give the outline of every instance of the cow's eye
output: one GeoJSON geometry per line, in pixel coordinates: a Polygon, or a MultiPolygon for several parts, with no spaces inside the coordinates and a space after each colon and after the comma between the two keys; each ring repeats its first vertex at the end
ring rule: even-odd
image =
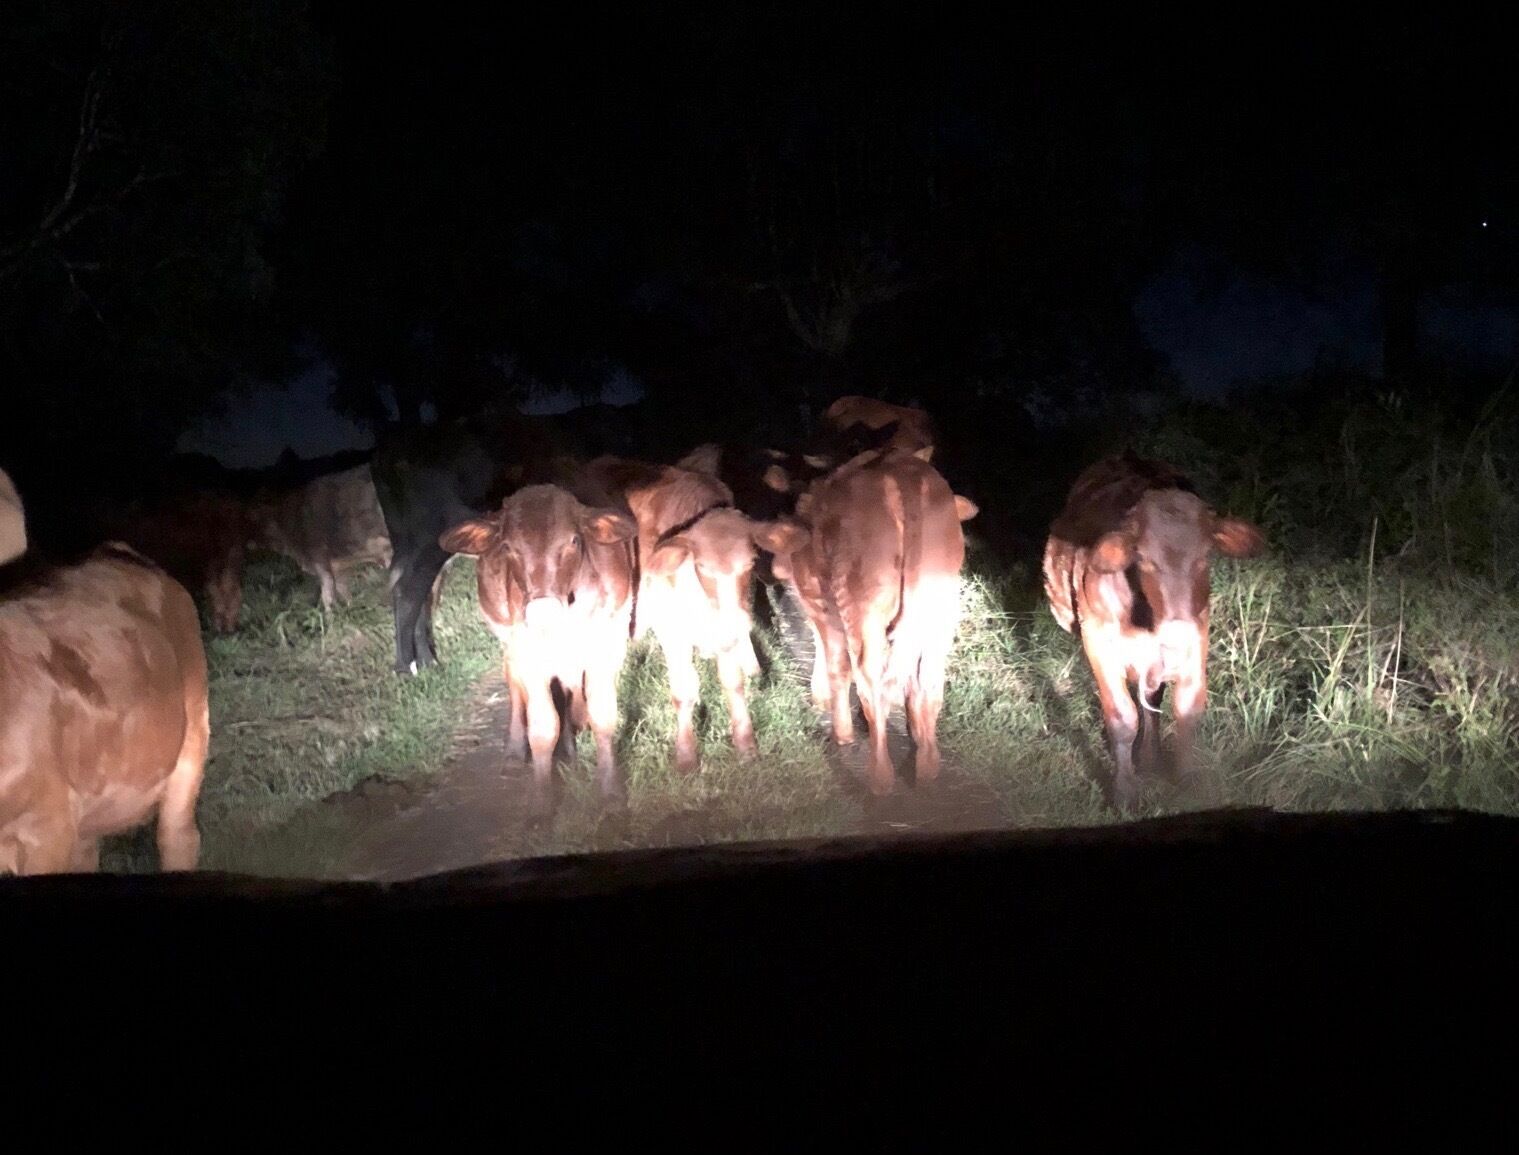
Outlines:
{"type": "Polygon", "coordinates": [[[571,544],[572,548],[580,548],[582,542],[579,534],[574,534],[571,539],[571,544]]]}

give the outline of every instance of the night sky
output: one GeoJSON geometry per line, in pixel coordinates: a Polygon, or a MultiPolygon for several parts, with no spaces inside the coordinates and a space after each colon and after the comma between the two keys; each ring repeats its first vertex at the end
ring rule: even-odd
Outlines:
{"type": "Polygon", "coordinates": [[[0,118],[0,291],[4,368],[37,402],[0,440],[13,457],[83,440],[201,451],[238,466],[370,443],[380,428],[517,401],[536,411],[645,397],[689,417],[693,438],[860,391],[952,411],[971,391],[1016,411],[1035,393],[1075,412],[1090,398],[1174,388],[1205,399],[1323,371],[1412,382],[1432,363],[1498,376],[1519,356],[1515,42],[1498,23],[1236,28],[1159,20],[1131,29],[1019,30],[939,13],[814,14],[768,4],[496,13],[451,8],[394,21],[329,2],[244,0],[213,13],[179,2],[120,17],[111,5],[82,3],[13,10],[4,64],[14,98],[0,118]]]}

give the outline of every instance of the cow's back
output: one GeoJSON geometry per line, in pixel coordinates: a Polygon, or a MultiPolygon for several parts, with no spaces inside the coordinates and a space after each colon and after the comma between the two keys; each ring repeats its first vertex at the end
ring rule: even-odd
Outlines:
{"type": "Polygon", "coordinates": [[[195,607],[188,593],[164,572],[132,553],[107,549],[79,565],[23,580],[0,599],[0,849],[53,806],[73,807],[82,837],[96,837],[140,822],[153,808],[184,744],[191,709],[204,708],[207,674],[195,607]]]}
{"type": "Polygon", "coordinates": [[[870,606],[894,623],[893,637],[910,651],[916,644],[917,626],[930,620],[951,619],[958,613],[958,577],[964,561],[964,539],[953,493],[946,481],[933,467],[907,452],[866,456],[847,464],[814,490],[811,513],[816,539],[822,543],[820,562],[826,586],[846,623],[861,617],[870,606]]]}
{"type": "Polygon", "coordinates": [[[388,551],[389,539],[369,465],[364,465],[315,478],[302,487],[296,498],[292,538],[303,560],[336,561],[354,559],[382,559],[388,551]]]}

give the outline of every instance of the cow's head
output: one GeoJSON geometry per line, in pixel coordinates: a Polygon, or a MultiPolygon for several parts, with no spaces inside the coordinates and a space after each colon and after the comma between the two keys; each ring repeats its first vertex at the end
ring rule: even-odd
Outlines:
{"type": "Polygon", "coordinates": [[[628,541],[637,533],[633,518],[615,510],[588,508],[559,486],[539,485],[522,489],[507,499],[494,517],[471,519],[441,534],[438,542],[447,552],[477,557],[477,580],[483,608],[490,619],[502,623],[523,620],[530,626],[549,623],[574,603],[578,581],[589,551],[628,541]],[[519,620],[515,607],[521,607],[519,620]]]}
{"type": "Polygon", "coordinates": [[[1182,634],[1181,623],[1195,628],[1206,616],[1210,591],[1209,558],[1214,551],[1236,558],[1254,556],[1264,548],[1264,538],[1259,529],[1244,520],[1216,515],[1198,496],[1180,489],[1151,489],[1138,503],[1121,529],[1106,534],[1096,542],[1091,555],[1091,567],[1102,573],[1127,573],[1134,593],[1134,624],[1164,635],[1182,634]]]}
{"type": "Polygon", "coordinates": [[[756,546],[769,549],[786,535],[774,533],[775,523],[754,521],[735,509],[723,507],[710,509],[676,531],[662,537],[643,560],[645,572],[655,578],[677,583],[694,581],[705,596],[709,608],[711,636],[704,640],[715,650],[724,650],[747,640],[751,626],[750,613],[751,578],[755,561],[756,546]]]}

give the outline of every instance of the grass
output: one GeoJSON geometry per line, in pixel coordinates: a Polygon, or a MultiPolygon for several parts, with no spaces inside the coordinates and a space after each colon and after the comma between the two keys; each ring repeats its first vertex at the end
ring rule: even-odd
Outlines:
{"type": "MultiPolygon", "coordinates": [[[[1509,592],[1478,580],[1373,570],[1351,564],[1305,565],[1277,558],[1215,565],[1209,708],[1199,738],[1199,762],[1215,776],[1225,803],[1305,810],[1455,807],[1519,815],[1519,605],[1509,592]]],[[[1049,825],[1110,820],[1097,785],[1109,766],[1089,674],[1076,641],[1061,631],[1043,607],[1007,610],[1027,598],[1027,585],[1016,576],[998,581],[973,577],[964,588],[965,613],[942,730],[945,745],[1000,795],[1017,825],[1049,825]]],[[[1147,799],[1147,811],[1156,814],[1185,803],[1158,788],[1147,799]]]]}
{"type": "MultiPolygon", "coordinates": [[[[476,619],[473,570],[464,566],[451,566],[434,631],[448,662],[422,679],[401,678],[392,673],[393,633],[383,574],[371,569],[358,576],[350,604],[325,617],[317,606],[315,582],[283,560],[256,561],[246,573],[244,615],[239,633],[226,638],[206,636],[211,690],[212,744],[198,810],[204,869],[283,873],[324,866],[319,844],[322,801],[371,779],[418,780],[442,766],[464,703],[500,651],[476,619]],[[311,829],[310,837],[294,837],[303,826],[311,829]]],[[[150,829],[106,844],[106,868],[145,868],[155,860],[150,829]]]]}
{"type": "MultiPolygon", "coordinates": [[[[1220,505],[1262,523],[1273,546],[1271,557],[1215,564],[1209,705],[1197,752],[1223,803],[1304,810],[1454,807],[1519,814],[1519,514],[1512,419],[1499,424],[1490,407],[1470,430],[1385,405],[1286,433],[1269,420],[1254,428],[1238,414],[1176,417],[1140,444],[1188,469],[1220,505]]],[[[436,628],[447,665],[413,680],[391,674],[391,621],[379,573],[356,585],[354,603],[327,619],[316,609],[314,584],[285,564],[262,564],[249,572],[245,629],[234,638],[211,640],[213,747],[199,813],[206,868],[282,874],[328,874],[361,812],[326,803],[370,780],[423,783],[445,763],[498,649],[477,616],[472,568],[465,562],[450,573],[436,628]]],[[[699,721],[705,772],[686,778],[669,769],[674,724],[658,648],[635,645],[623,674],[619,752],[631,792],[628,813],[610,828],[595,797],[588,735],[552,827],[504,832],[499,854],[549,854],[639,845],[837,835],[871,829],[869,807],[851,784],[807,699],[806,670],[796,668],[775,636],[758,637],[768,672],[750,696],[762,759],[741,766],[728,749],[726,712],[709,663],[699,721]]],[[[995,821],[1022,828],[1118,821],[1103,797],[1109,763],[1090,676],[1076,640],[1059,629],[1042,603],[1035,559],[997,560],[974,551],[963,587],[963,623],[953,656],[940,737],[952,770],[991,799],[995,821]]],[[[150,831],[108,847],[109,868],[149,868],[154,860],[150,831]]],[[[1152,814],[1199,804],[1151,782],[1141,809],[1152,814]]]]}

